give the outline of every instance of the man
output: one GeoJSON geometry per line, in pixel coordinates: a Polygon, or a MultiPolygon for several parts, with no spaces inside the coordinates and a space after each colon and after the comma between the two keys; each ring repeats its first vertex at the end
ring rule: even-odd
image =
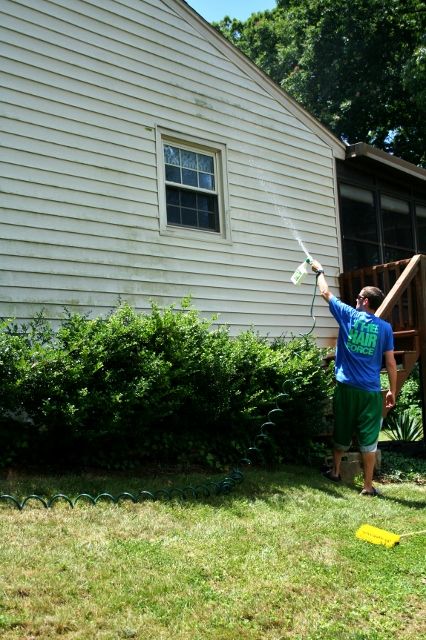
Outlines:
{"type": "Polygon", "coordinates": [[[364,485],[360,495],[375,496],[379,494],[373,485],[373,477],[378,439],[382,421],[382,399],[380,378],[383,356],[389,380],[389,389],[386,394],[386,409],[395,406],[397,371],[394,354],[393,333],[390,324],[374,315],[384,298],[383,292],[379,288],[368,286],[363,288],[356,299],[356,309],[343,303],[332,294],[329,290],[321,264],[315,259],[312,263],[312,270],[316,273],[318,286],[321,296],[328,302],[330,310],[339,325],[335,364],[335,376],[337,381],[334,398],[333,467],[324,474],[329,480],[336,482],[340,481],[340,468],[342,456],[350,447],[353,434],[357,436],[363,461],[364,485]]]}

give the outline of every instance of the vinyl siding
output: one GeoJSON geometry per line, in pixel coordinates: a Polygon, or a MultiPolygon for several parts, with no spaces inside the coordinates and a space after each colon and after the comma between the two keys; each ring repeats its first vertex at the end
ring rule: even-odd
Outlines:
{"type": "MultiPolygon", "coordinates": [[[[152,299],[165,306],[191,294],[194,305],[204,314],[220,313],[219,321],[227,323],[234,334],[250,326],[271,337],[294,333],[311,326],[309,314],[314,279],[296,289],[288,282],[291,274],[304,257],[290,227],[295,226],[308,249],[320,258],[331,277],[337,273],[339,258],[334,181],[334,151],[310,126],[257,81],[256,75],[227,55],[227,45],[222,47],[182,3],[157,0],[54,0],[2,1],[0,8],[1,85],[1,193],[0,244],[2,267],[0,277],[0,315],[26,320],[42,308],[56,321],[66,308],[104,314],[125,298],[139,310],[148,310],[152,299]],[[207,232],[160,234],[158,152],[158,129],[170,130],[183,140],[188,136],[208,145],[226,147],[225,184],[228,232],[226,240],[207,232]]],[[[324,342],[336,333],[326,307],[318,303],[316,336],[324,342]]]]}

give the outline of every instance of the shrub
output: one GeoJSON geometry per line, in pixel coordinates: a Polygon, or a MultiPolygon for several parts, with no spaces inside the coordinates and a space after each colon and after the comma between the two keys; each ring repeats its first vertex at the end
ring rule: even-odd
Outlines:
{"type": "Polygon", "coordinates": [[[381,474],[383,478],[393,482],[401,482],[408,481],[422,483],[426,483],[426,460],[421,458],[416,458],[408,456],[404,454],[388,451],[383,451],[382,455],[381,474]]]}
{"type": "Polygon", "coordinates": [[[416,415],[420,414],[422,405],[421,394],[420,374],[419,369],[419,363],[416,363],[410,375],[403,385],[400,393],[398,397],[398,401],[395,409],[399,414],[407,410],[416,415]]]}
{"type": "Polygon", "coordinates": [[[423,434],[422,422],[420,418],[412,414],[407,408],[405,410],[399,413],[391,412],[386,418],[384,430],[391,440],[404,441],[413,441],[420,440],[423,434]]]}
{"type": "MultiPolygon", "coordinates": [[[[401,414],[407,412],[411,415],[421,419],[422,415],[422,408],[421,387],[420,378],[419,365],[417,362],[410,375],[404,383],[398,396],[396,405],[391,414],[401,414]]],[[[388,386],[387,374],[383,374],[382,384],[384,389],[388,386]]],[[[384,428],[386,424],[386,419],[385,421],[384,428]]]]}
{"type": "Polygon", "coordinates": [[[404,383],[397,399],[396,405],[386,417],[383,423],[383,429],[392,440],[401,440],[412,441],[422,438],[423,432],[421,386],[419,368],[419,364],[417,363],[407,380],[404,383]]]}
{"type": "Polygon", "coordinates": [[[324,351],[318,348],[313,340],[309,338],[297,338],[275,346],[283,353],[282,392],[276,403],[283,411],[281,423],[281,427],[276,436],[276,441],[283,460],[288,461],[301,461],[308,464],[315,457],[317,446],[313,439],[325,430],[326,414],[329,403],[329,398],[333,388],[333,369],[324,367],[324,351]]]}
{"type": "Polygon", "coordinates": [[[28,437],[26,431],[26,422],[22,404],[22,387],[23,375],[28,362],[28,346],[25,340],[15,332],[18,328],[6,320],[0,323],[0,431],[1,453],[0,461],[3,465],[9,463],[13,460],[15,453],[28,447],[28,437]]]}
{"type": "Polygon", "coordinates": [[[226,327],[213,327],[214,319],[202,319],[186,300],[181,309],[152,307],[150,314],[139,314],[126,304],[120,306],[104,319],[66,313],[56,332],[41,314],[20,330],[12,323],[4,323],[0,329],[0,366],[3,373],[0,383],[1,437],[8,441],[7,453],[2,453],[0,463],[75,466],[130,467],[148,462],[222,465],[240,459],[250,445],[257,442],[256,435],[268,412],[274,407],[282,410],[269,440],[262,438],[264,456],[273,462],[305,455],[312,437],[321,427],[322,408],[327,396],[328,378],[322,367],[322,352],[307,338],[272,344],[248,330],[232,340],[226,327]]]}

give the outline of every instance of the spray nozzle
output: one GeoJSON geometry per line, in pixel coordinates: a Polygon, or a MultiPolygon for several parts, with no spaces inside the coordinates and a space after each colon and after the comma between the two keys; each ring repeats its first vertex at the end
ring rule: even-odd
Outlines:
{"type": "Polygon", "coordinates": [[[306,264],[312,265],[313,260],[308,254],[306,258],[299,266],[291,277],[291,280],[294,285],[299,285],[307,274],[308,273],[306,264]]]}

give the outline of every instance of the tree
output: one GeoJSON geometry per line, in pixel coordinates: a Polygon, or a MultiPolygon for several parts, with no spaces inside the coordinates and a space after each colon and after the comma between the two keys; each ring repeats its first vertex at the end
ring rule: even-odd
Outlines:
{"type": "Polygon", "coordinates": [[[364,141],[420,165],[426,166],[426,8],[423,0],[277,0],[277,9],[254,14],[245,22],[225,18],[215,26],[284,89],[338,137],[349,143],[364,141]]]}

